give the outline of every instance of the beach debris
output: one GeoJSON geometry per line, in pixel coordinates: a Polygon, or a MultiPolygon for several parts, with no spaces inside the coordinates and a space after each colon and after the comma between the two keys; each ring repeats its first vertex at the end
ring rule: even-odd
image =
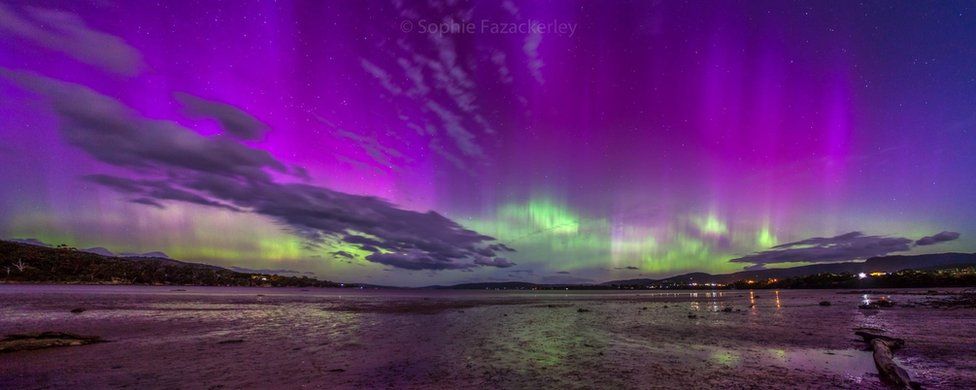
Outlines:
{"type": "Polygon", "coordinates": [[[895,302],[886,297],[881,297],[880,299],[863,304],[857,306],[861,309],[870,310],[874,310],[884,308],[889,308],[895,306],[895,302]]]}
{"type": "Polygon", "coordinates": [[[233,344],[242,343],[246,340],[242,339],[230,339],[226,340],[223,340],[216,343],[220,345],[227,344],[233,344]]]}
{"type": "Polygon", "coordinates": [[[976,308],[976,290],[965,290],[963,292],[949,296],[943,299],[930,300],[930,301],[921,303],[922,305],[926,305],[937,308],[944,309],[971,309],[976,308]]]}
{"type": "Polygon", "coordinates": [[[43,332],[39,333],[17,334],[8,335],[4,338],[0,340],[0,353],[40,349],[65,346],[77,346],[91,344],[105,341],[98,336],[87,336],[61,332],[43,332]]]}
{"type": "Polygon", "coordinates": [[[920,384],[911,380],[909,375],[906,370],[897,364],[893,359],[893,354],[895,350],[902,348],[905,344],[904,340],[878,334],[878,333],[861,330],[854,333],[863,338],[873,352],[873,358],[879,373],[879,377],[885,382],[899,389],[917,389],[921,388],[920,384]]]}
{"type": "Polygon", "coordinates": [[[689,313],[688,316],[689,319],[695,319],[699,317],[697,315],[693,313],[689,313]]]}
{"type": "Polygon", "coordinates": [[[729,313],[733,312],[733,308],[730,306],[728,306],[724,308],[723,307],[722,312],[729,313]]]}
{"type": "Polygon", "coordinates": [[[86,309],[82,308],[75,308],[69,311],[72,313],[75,314],[80,314],[86,311],[86,309]]]}
{"type": "Polygon", "coordinates": [[[831,306],[831,302],[829,301],[821,301],[820,303],[819,301],[819,306],[831,306]]]}
{"type": "Polygon", "coordinates": [[[591,312],[590,311],[590,310],[582,308],[578,308],[577,311],[579,313],[591,312]]]}

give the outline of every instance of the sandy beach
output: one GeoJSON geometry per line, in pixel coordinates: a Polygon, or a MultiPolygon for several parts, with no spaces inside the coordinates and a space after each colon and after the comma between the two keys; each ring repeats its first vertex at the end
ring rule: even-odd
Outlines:
{"type": "Polygon", "coordinates": [[[0,286],[0,335],[45,331],[59,331],[104,337],[105,343],[0,354],[0,388],[265,388],[269,387],[354,388],[784,388],[884,388],[864,343],[852,333],[858,327],[881,329],[908,342],[895,358],[926,388],[976,388],[976,341],[971,337],[976,311],[933,308],[923,303],[940,298],[905,289],[893,294],[863,294],[832,290],[613,292],[556,291],[549,292],[287,289],[180,287],[5,285],[0,286]],[[898,303],[893,309],[861,310],[857,305],[886,296],[898,303]]]}

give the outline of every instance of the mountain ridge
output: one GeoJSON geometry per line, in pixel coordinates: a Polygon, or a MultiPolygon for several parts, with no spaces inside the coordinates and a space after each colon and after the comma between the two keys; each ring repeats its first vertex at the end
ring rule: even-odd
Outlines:
{"type": "Polygon", "coordinates": [[[838,273],[845,272],[849,273],[894,272],[906,269],[922,269],[954,265],[976,264],[976,253],[948,252],[944,253],[913,255],[894,255],[873,257],[861,262],[843,262],[816,264],[786,268],[751,270],[739,271],[734,273],[713,275],[701,272],[688,273],[660,279],[641,278],[633,279],[613,280],[601,283],[603,285],[632,285],[662,283],[731,283],[739,280],[754,279],[786,278],[803,276],[821,273],[838,273]]]}

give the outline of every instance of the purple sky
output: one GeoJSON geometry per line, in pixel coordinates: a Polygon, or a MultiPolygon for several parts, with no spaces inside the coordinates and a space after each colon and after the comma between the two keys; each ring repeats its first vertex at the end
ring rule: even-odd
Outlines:
{"type": "Polygon", "coordinates": [[[688,271],[729,272],[756,265],[772,267],[900,253],[974,251],[976,228],[976,134],[976,12],[970,3],[850,2],[568,2],[249,1],[190,3],[0,1],[0,238],[24,238],[125,252],[162,251],[177,259],[251,268],[296,270],[335,280],[407,285],[502,280],[573,282],[671,275],[688,271]]]}

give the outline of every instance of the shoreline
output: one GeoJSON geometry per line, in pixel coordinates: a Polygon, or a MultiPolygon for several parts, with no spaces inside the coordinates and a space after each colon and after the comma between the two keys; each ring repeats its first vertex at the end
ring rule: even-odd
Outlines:
{"type": "Polygon", "coordinates": [[[915,380],[930,388],[976,385],[976,348],[964,326],[976,320],[976,310],[949,310],[921,304],[935,298],[919,294],[923,290],[899,289],[897,294],[842,294],[849,290],[784,290],[779,292],[711,291],[553,291],[368,290],[357,294],[347,289],[293,289],[190,287],[181,292],[168,291],[176,286],[31,285],[0,285],[0,336],[50,331],[83,336],[97,336],[109,342],[0,354],[0,381],[22,387],[69,388],[80,383],[98,387],[283,387],[322,386],[345,388],[493,387],[498,388],[608,386],[639,389],[649,383],[668,388],[744,386],[775,387],[772,377],[802,386],[883,388],[865,343],[854,336],[854,328],[882,329],[884,335],[906,340],[895,356],[915,380]],[[864,300],[892,299],[899,305],[875,310],[858,309],[864,300]],[[961,348],[947,355],[947,347],[961,348]]]}

